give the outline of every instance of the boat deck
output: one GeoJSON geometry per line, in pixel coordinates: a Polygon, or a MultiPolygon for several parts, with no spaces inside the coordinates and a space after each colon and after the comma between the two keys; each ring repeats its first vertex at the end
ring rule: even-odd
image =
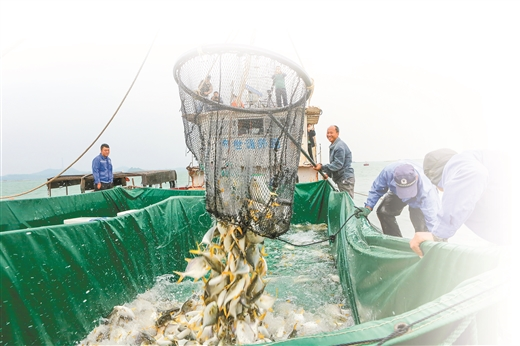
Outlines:
{"type": "MultiPolygon", "coordinates": [[[[113,178],[114,186],[127,186],[128,182],[132,181],[131,186],[135,185],[132,178],[137,177],[141,177],[141,184],[146,187],[150,187],[157,185],[162,188],[162,183],[169,183],[169,188],[174,188],[177,180],[177,175],[175,170],[154,170],[150,171],[126,172],[117,172],[113,173],[113,178]]],[[[65,187],[67,196],[68,194],[68,186],[80,185],[81,194],[94,189],[94,179],[92,174],[88,174],[86,175],[63,175],[53,180],[54,177],[47,179],[48,196],[51,196],[52,189],[65,187]]]]}

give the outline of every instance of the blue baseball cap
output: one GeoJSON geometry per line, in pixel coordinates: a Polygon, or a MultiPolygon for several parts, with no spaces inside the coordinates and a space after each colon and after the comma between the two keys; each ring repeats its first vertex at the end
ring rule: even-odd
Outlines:
{"type": "Polygon", "coordinates": [[[402,199],[414,198],[417,194],[417,184],[418,176],[413,166],[409,164],[403,164],[396,167],[394,171],[394,181],[396,185],[396,192],[398,197],[402,199]]]}

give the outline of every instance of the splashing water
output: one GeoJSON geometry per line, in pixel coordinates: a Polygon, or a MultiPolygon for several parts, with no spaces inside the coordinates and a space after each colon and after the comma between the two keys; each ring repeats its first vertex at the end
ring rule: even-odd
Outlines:
{"type": "MultiPolygon", "coordinates": [[[[108,317],[100,320],[100,325],[81,341],[80,345],[137,344],[162,345],[188,344],[193,345],[217,345],[263,343],[336,330],[354,325],[349,310],[345,308],[346,300],[342,293],[333,258],[329,251],[328,242],[299,247],[276,240],[262,239],[250,240],[259,250],[260,258],[251,249],[248,254],[245,238],[229,240],[224,244],[224,237],[217,244],[207,240],[213,235],[228,233],[232,226],[220,223],[221,231],[216,228],[208,232],[199,249],[191,252],[205,258],[201,253],[210,249],[218,254],[214,246],[232,246],[228,250],[240,259],[222,260],[225,268],[214,269],[208,264],[197,273],[193,270],[192,275],[203,277],[203,271],[210,274],[202,281],[183,280],[179,284],[176,275],[165,275],[157,278],[155,287],[139,296],[132,302],[116,307],[108,317]],[[224,284],[212,283],[218,292],[209,287],[210,280],[219,278],[222,273],[227,277],[224,284]],[[267,264],[264,270],[258,263],[264,256],[267,264]],[[226,299],[227,292],[234,288],[238,291],[226,299]],[[264,284],[251,283],[258,276],[264,284]],[[243,286],[234,287],[240,278],[244,281],[243,286]],[[240,260],[249,266],[236,265],[240,260]],[[224,273],[231,268],[232,275],[224,273]],[[240,240],[244,246],[241,252],[240,240]],[[226,225],[228,231],[223,233],[226,225]]],[[[326,225],[293,225],[284,236],[285,240],[296,245],[302,245],[326,239],[326,225]]],[[[196,263],[190,266],[191,260],[182,276],[197,267],[196,263]]]]}

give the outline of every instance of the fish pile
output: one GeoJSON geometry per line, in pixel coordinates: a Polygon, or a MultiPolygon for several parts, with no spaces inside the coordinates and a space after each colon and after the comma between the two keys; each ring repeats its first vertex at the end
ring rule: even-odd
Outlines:
{"type": "MultiPolygon", "coordinates": [[[[295,248],[289,245],[272,248],[275,243],[265,242],[269,247],[270,256],[274,256],[270,273],[266,280],[265,250],[261,238],[254,234],[242,236],[236,226],[220,222],[206,233],[198,249],[191,252],[198,256],[189,260],[185,272],[160,276],[154,288],[138,295],[136,300],[114,308],[111,314],[100,323],[79,345],[216,345],[265,343],[340,329],[354,324],[349,310],[343,308],[344,299],[341,295],[339,280],[333,269],[333,259],[320,250],[308,248],[295,248]],[[264,293],[268,279],[270,292],[276,292],[277,299],[273,306],[274,298],[264,293]],[[229,248],[231,254],[223,258],[223,247],[229,248]],[[234,288],[240,287],[243,278],[244,285],[238,296],[234,288]],[[302,297],[306,309],[296,302],[302,297]],[[222,265],[213,263],[213,259],[220,259],[222,265]],[[312,268],[302,264],[302,260],[306,263],[313,263],[312,268]],[[190,297],[179,301],[174,297],[190,297]],[[281,271],[292,276],[279,275],[281,271]],[[190,276],[195,280],[182,280],[190,276]],[[196,259],[209,256],[207,260],[196,259]],[[250,268],[248,273],[245,264],[250,268]],[[212,269],[211,262],[216,269],[212,269]]],[[[287,238],[293,242],[306,243],[315,240],[312,235],[326,231],[326,227],[295,225],[287,238]]],[[[328,245],[323,245],[322,249],[328,249],[328,245]]]]}
{"type": "Polygon", "coordinates": [[[218,221],[204,236],[198,249],[189,251],[198,256],[189,260],[185,271],[181,273],[176,272],[180,277],[179,281],[188,276],[196,280],[200,279],[204,280],[204,291],[200,301],[193,299],[193,310],[196,319],[190,318],[187,325],[192,331],[190,338],[202,344],[211,344],[215,342],[225,344],[247,344],[252,343],[260,339],[269,342],[269,334],[262,322],[268,310],[272,308],[276,298],[265,293],[267,266],[265,249],[261,244],[265,238],[228,222],[218,221]]]}
{"type": "Polygon", "coordinates": [[[205,235],[196,250],[189,251],[197,257],[186,259],[188,263],[184,272],[174,272],[180,276],[178,283],[187,277],[203,281],[203,293],[192,295],[181,307],[177,306],[158,314],[155,324],[156,332],[143,331],[124,334],[119,331],[123,324],[135,319],[134,313],[128,307],[116,306],[105,322],[106,328],[99,328],[93,338],[99,344],[106,340],[115,338],[118,342],[133,340],[133,344],[142,345],[230,345],[272,341],[263,321],[267,313],[272,307],[276,298],[264,292],[266,285],[267,266],[265,249],[262,244],[265,238],[228,222],[218,221],[205,235]]]}

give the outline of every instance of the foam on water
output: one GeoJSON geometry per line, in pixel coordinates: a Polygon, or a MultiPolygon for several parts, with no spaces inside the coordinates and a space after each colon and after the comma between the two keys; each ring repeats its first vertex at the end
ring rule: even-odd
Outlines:
{"type": "Polygon", "coordinates": [[[293,302],[307,311],[313,312],[325,304],[336,304],[344,306],[347,302],[343,294],[335,266],[333,257],[330,251],[329,243],[327,240],[326,225],[298,225],[293,227],[281,238],[295,245],[289,245],[278,240],[266,239],[266,251],[269,255],[267,258],[269,269],[268,277],[269,283],[266,288],[267,292],[281,300],[293,302]],[[293,246],[314,243],[324,241],[320,243],[308,246],[293,246]]]}

